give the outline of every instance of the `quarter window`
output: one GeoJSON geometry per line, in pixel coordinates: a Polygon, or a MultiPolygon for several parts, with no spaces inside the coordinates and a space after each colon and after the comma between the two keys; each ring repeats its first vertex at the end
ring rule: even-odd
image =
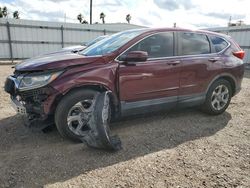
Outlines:
{"type": "Polygon", "coordinates": [[[210,53],[210,45],[206,35],[202,34],[192,33],[182,33],[180,34],[181,52],[182,52],[181,55],[193,55],[206,54],[210,53]]]}
{"type": "Polygon", "coordinates": [[[173,34],[172,32],[167,32],[169,33],[161,33],[150,36],[145,39],[144,39],[131,48],[125,53],[127,53],[131,51],[146,51],[148,54],[149,58],[156,58],[173,56],[174,55],[173,34]]]}
{"type": "Polygon", "coordinates": [[[226,48],[228,45],[228,43],[223,39],[219,37],[213,36],[210,37],[210,38],[215,50],[215,52],[219,52],[226,48]]]}

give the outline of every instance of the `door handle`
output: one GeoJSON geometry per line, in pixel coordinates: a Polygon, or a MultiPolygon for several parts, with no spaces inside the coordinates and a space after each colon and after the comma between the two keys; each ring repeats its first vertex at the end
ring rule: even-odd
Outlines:
{"type": "Polygon", "coordinates": [[[143,80],[144,79],[145,79],[149,77],[152,77],[154,75],[151,73],[144,73],[141,75],[143,80]]]}
{"type": "Polygon", "coordinates": [[[208,61],[213,62],[215,62],[219,60],[221,58],[211,58],[209,59],[208,60],[208,61]]]}
{"type": "Polygon", "coordinates": [[[169,65],[175,66],[181,63],[181,61],[177,60],[175,61],[171,61],[166,64],[169,65]]]}

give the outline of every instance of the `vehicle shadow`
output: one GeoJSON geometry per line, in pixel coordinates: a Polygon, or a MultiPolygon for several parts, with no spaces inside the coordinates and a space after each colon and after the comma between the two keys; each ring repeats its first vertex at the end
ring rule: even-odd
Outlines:
{"type": "Polygon", "coordinates": [[[212,136],[226,126],[231,118],[230,114],[226,112],[218,116],[210,116],[193,109],[186,109],[172,112],[165,112],[137,117],[127,118],[112,124],[111,129],[114,134],[118,134],[122,141],[123,149],[117,152],[109,152],[101,150],[90,149],[82,143],[75,143],[62,139],[56,130],[45,134],[40,132],[33,133],[21,125],[21,117],[15,116],[0,120],[0,148],[1,152],[0,157],[0,181],[8,183],[10,178],[13,184],[10,187],[33,187],[65,181],[91,170],[109,166],[118,163],[159,151],[174,148],[180,144],[197,139],[212,136]]]}

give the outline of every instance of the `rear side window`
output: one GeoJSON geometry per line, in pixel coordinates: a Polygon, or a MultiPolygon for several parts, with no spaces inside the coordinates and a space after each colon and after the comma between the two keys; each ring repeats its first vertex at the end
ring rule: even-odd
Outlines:
{"type": "Polygon", "coordinates": [[[202,34],[192,33],[184,32],[186,33],[180,33],[181,52],[181,55],[193,55],[206,54],[210,53],[210,45],[206,35],[202,34]]]}
{"type": "Polygon", "coordinates": [[[167,32],[169,33],[161,33],[150,36],[144,39],[131,48],[125,53],[127,53],[131,51],[146,51],[148,54],[149,58],[154,58],[169,57],[174,55],[173,33],[171,32],[167,32]]]}
{"type": "Polygon", "coordinates": [[[213,47],[214,45],[215,52],[219,52],[226,48],[228,45],[228,43],[223,39],[219,37],[213,36],[210,37],[213,47]]]}

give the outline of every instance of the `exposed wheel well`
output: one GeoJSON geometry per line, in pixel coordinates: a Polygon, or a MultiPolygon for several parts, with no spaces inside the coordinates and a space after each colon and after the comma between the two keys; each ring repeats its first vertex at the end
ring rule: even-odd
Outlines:
{"type": "MultiPolygon", "coordinates": [[[[55,106],[52,112],[53,115],[55,111],[55,110],[57,106],[60,102],[63,97],[68,94],[75,91],[85,89],[89,89],[100,92],[108,91],[108,88],[105,87],[101,85],[83,85],[85,86],[76,87],[71,89],[62,95],[61,95],[55,100],[53,105],[55,106]]],[[[118,100],[115,94],[113,93],[111,93],[111,104],[112,112],[114,112],[114,113],[119,109],[118,106],[118,100]]]]}

